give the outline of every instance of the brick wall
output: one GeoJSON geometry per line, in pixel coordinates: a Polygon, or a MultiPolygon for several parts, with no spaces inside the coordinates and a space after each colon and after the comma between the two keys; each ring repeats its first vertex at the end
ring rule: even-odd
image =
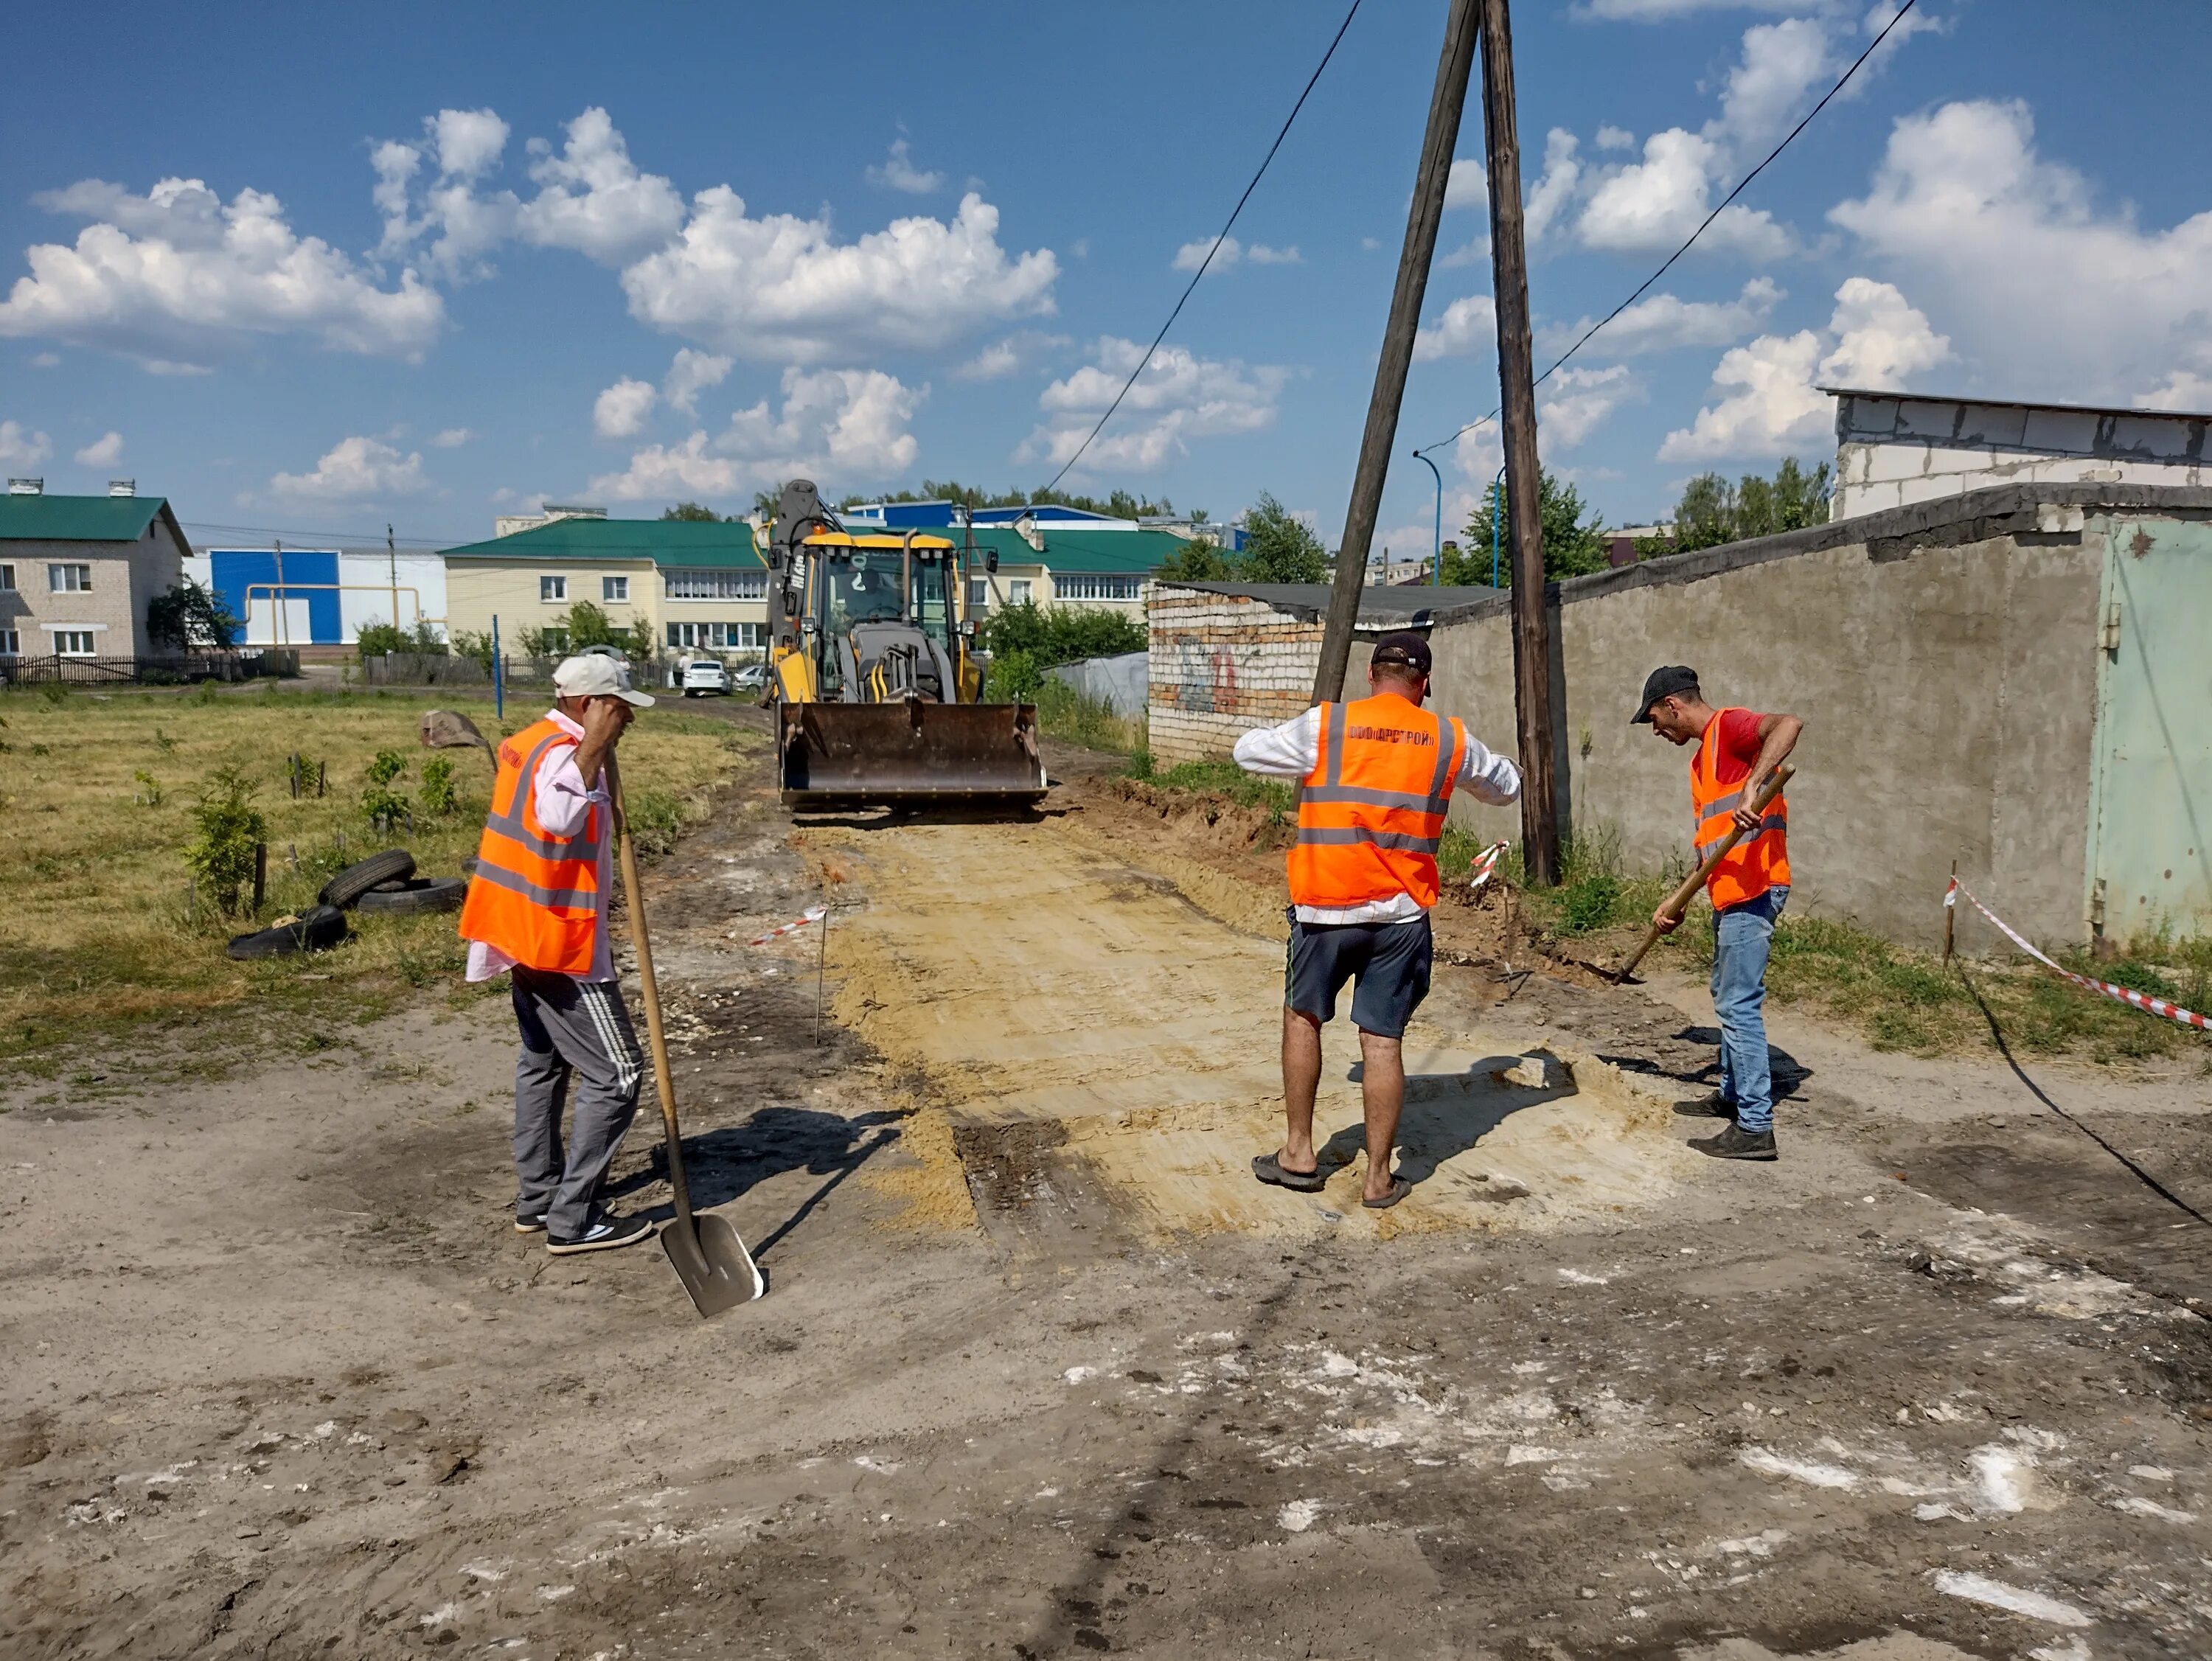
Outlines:
{"type": "Polygon", "coordinates": [[[1320,619],[1308,621],[1259,601],[1158,584],[1149,600],[1149,745],[1161,764],[1227,755],[1237,737],[1249,730],[1287,720],[1308,707],[1324,630],[1320,619]]]}

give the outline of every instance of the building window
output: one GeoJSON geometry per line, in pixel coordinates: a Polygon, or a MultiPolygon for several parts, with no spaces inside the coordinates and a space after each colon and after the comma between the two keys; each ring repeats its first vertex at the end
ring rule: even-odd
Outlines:
{"type": "Polygon", "coordinates": [[[755,622],[670,622],[666,626],[666,645],[672,649],[702,649],[714,651],[760,651],[765,645],[765,625],[755,622]]]}
{"type": "Polygon", "coordinates": [[[88,591],[91,588],[91,565],[82,563],[54,563],[48,566],[50,591],[57,593],[88,591]]]}
{"type": "Polygon", "coordinates": [[[539,585],[541,603],[565,603],[567,597],[567,580],[564,575],[540,575],[539,585]]]}
{"type": "Polygon", "coordinates": [[[611,603],[628,603],[629,579],[626,575],[617,576],[603,576],[602,582],[603,600],[611,603]]]}
{"type": "Polygon", "coordinates": [[[670,599],[760,599],[765,597],[767,573],[758,569],[696,569],[667,572],[665,578],[665,593],[670,599]]]}
{"type": "Polygon", "coordinates": [[[92,630],[58,630],[53,633],[54,650],[59,656],[90,658],[95,654],[95,635],[92,630]]]}
{"type": "Polygon", "coordinates": [[[1032,589],[1032,579],[1013,579],[1009,580],[1007,586],[1010,603],[1018,605],[1030,602],[1032,589]]]}
{"type": "Polygon", "coordinates": [[[1055,597],[1060,600],[1081,601],[1134,601],[1139,598],[1146,579],[1141,574],[1073,574],[1055,579],[1055,597]]]}
{"type": "Polygon", "coordinates": [[[20,638],[17,631],[12,628],[0,629],[0,657],[15,658],[20,654],[20,638]]]}
{"type": "Polygon", "coordinates": [[[988,583],[987,579],[972,578],[968,580],[967,598],[968,609],[971,613],[987,610],[988,606],[988,583]]]}
{"type": "Polygon", "coordinates": [[[16,587],[15,568],[12,564],[0,564],[0,591],[14,591],[16,587]]]}

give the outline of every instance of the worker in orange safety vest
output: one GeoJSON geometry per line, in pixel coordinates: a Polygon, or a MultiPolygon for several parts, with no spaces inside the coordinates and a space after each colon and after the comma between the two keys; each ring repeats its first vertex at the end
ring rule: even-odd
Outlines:
{"type": "Polygon", "coordinates": [[[1281,1052],[1287,1135],[1280,1149],[1253,1161],[1260,1181],[1302,1192],[1319,1191],[1328,1180],[1311,1138],[1322,1057],[1320,1028],[1334,1015],[1336,997],[1347,979],[1357,979],[1350,1013],[1360,1034],[1366,1167],[1361,1203],[1383,1209],[1404,1198],[1412,1184],[1391,1167],[1404,1086],[1401,1035],[1429,987],[1433,948],[1429,912],[1439,896],[1438,850],[1453,791],[1463,781],[1480,801],[1502,805],[1516,800],[1521,785],[1517,767],[1469,735],[1460,720],[1424,710],[1432,660],[1427,640],[1412,630],[1382,635],[1370,658],[1370,698],[1315,706],[1281,725],[1245,733],[1233,749],[1238,765],[1257,774],[1302,780],[1297,834],[1286,862],[1291,904],[1281,1052]]]}
{"type": "Polygon", "coordinates": [[[636,1106],[644,1064],[613,968],[606,914],[611,877],[612,804],[604,769],[637,708],[656,701],[631,688],[626,664],[602,653],[568,658],[554,671],[554,709],[498,746],[492,802],[459,927],[470,946],[467,978],[475,982],[507,973],[520,1034],[513,1149],[519,1181],[514,1226],[520,1234],[545,1233],[549,1252],[561,1256],[631,1245],[653,1234],[647,1219],[611,1215],[599,1203],[599,1189],[636,1106]],[[562,1106],[573,1082],[574,1100],[565,1148],[561,1132],[562,1106]]]}
{"type": "MultiPolygon", "coordinates": [[[[1632,723],[1650,724],[1657,736],[1680,747],[1696,745],[1690,765],[1694,856],[1699,864],[1733,827],[1746,833],[1708,877],[1707,890],[1714,912],[1715,948],[1710,986],[1721,1029],[1718,1089],[1677,1106],[1678,1113],[1730,1120],[1720,1132],[1692,1144],[1714,1157],[1765,1161],[1776,1160],[1771,1066],[1763,1017],[1765,979],[1773,933],[1790,894],[1786,800],[1779,794],[1759,813],[1751,805],[1796,743],[1803,724],[1793,715],[1714,707],[1705,700],[1694,670],[1670,664],[1649,676],[1632,723]]],[[[1662,906],[1652,919],[1662,932],[1671,932],[1682,919],[1662,906]]]]}

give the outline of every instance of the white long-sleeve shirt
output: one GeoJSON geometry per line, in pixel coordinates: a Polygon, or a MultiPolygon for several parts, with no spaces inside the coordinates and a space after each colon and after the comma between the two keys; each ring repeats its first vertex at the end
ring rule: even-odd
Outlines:
{"type": "MultiPolygon", "coordinates": [[[[538,820],[550,835],[566,837],[579,834],[593,803],[601,806],[596,854],[597,878],[592,959],[589,973],[576,978],[587,983],[615,980],[606,918],[608,898],[611,889],[611,803],[604,770],[588,788],[577,765],[578,747],[563,744],[549,752],[539,762],[533,781],[533,803],[538,820]]],[[[471,982],[489,979],[513,968],[514,959],[485,942],[471,941],[465,978],[471,982]]],[[[552,722],[580,742],[586,737],[582,726],[556,708],[547,713],[552,722]]]]}
{"type": "MultiPolygon", "coordinates": [[[[1322,706],[1315,706],[1288,722],[1246,732],[1234,745],[1233,760],[1248,772],[1270,777],[1304,779],[1318,763],[1322,706]]],[[[1518,798],[1522,779],[1515,761],[1490,750],[1470,733],[1456,785],[1468,788],[1478,800],[1494,805],[1508,805],[1518,798]]],[[[1408,893],[1352,907],[1334,908],[1298,905],[1295,909],[1299,922],[1324,924],[1417,921],[1426,910],[1408,893]]]]}

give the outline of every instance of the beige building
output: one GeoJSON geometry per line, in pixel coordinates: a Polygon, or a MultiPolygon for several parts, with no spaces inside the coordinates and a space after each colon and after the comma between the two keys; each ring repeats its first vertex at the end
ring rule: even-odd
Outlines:
{"type": "Polygon", "coordinates": [[[112,494],[95,497],[47,495],[22,481],[0,499],[0,660],[39,658],[137,659],[157,655],[145,627],[149,603],[181,581],[188,543],[166,499],[129,494],[119,482],[112,494]]]}
{"type": "Polygon", "coordinates": [[[556,651],[564,640],[572,607],[588,602],[647,649],[663,653],[699,650],[736,658],[763,652],[767,637],[766,569],[755,547],[751,528],[746,524],[662,520],[622,520],[572,513],[493,540],[444,550],[448,633],[489,633],[496,617],[503,652],[520,654],[528,631],[548,631],[556,651]]]}

